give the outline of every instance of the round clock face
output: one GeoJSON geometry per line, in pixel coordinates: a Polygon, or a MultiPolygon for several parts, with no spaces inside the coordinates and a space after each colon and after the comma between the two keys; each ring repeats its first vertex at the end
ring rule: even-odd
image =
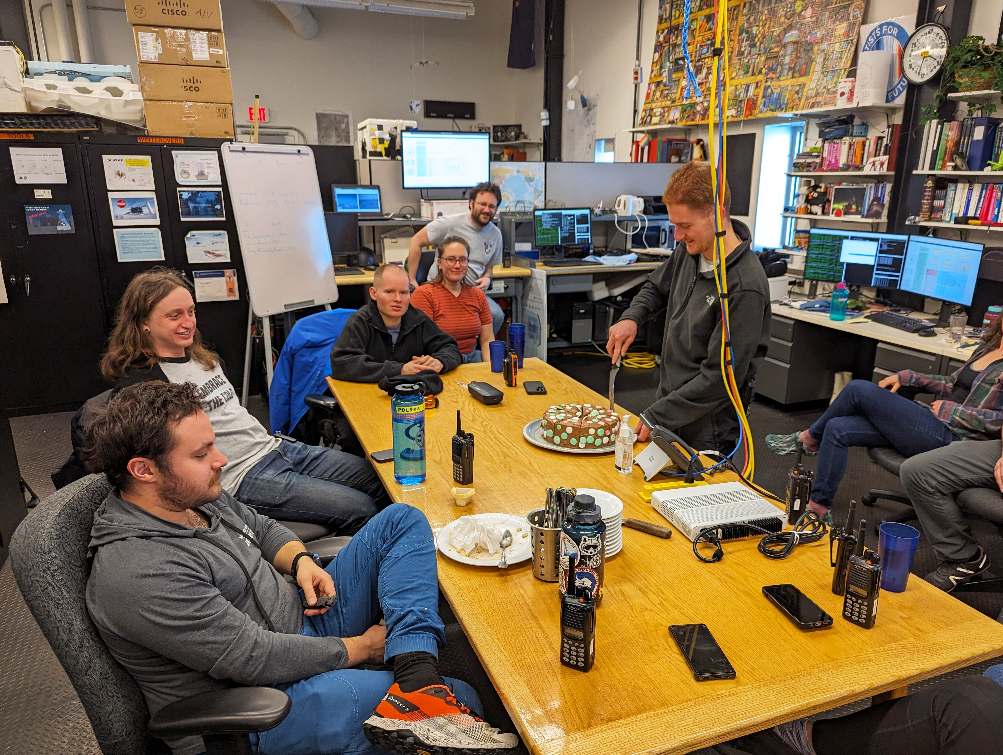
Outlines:
{"type": "Polygon", "coordinates": [[[911,35],[903,51],[903,74],[911,84],[923,84],[931,80],[942,68],[949,48],[948,30],[939,24],[930,23],[921,26],[911,35]]]}

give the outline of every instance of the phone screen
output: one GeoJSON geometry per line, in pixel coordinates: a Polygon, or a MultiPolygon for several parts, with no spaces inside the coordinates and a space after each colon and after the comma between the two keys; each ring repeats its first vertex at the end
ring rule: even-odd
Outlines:
{"type": "Polygon", "coordinates": [[[690,624],[688,625],[669,625],[669,631],[694,674],[695,680],[700,681],[722,679],[734,679],[737,674],[705,624],[690,624]]]}
{"type": "Polygon", "coordinates": [[[775,602],[779,607],[800,624],[816,625],[831,618],[826,613],[796,587],[790,584],[782,584],[763,587],[763,592],[775,602]]]}

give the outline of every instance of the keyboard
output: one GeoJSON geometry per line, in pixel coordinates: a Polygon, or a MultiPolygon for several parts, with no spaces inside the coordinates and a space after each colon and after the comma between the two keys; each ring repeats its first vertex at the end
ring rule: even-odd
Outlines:
{"type": "Polygon", "coordinates": [[[562,259],[551,259],[541,258],[539,260],[540,264],[550,267],[578,266],[584,265],[595,264],[586,262],[581,259],[570,259],[566,258],[562,259]]]}
{"type": "Polygon", "coordinates": [[[867,318],[874,322],[896,328],[908,332],[915,333],[933,328],[933,324],[928,321],[922,320],[888,311],[879,311],[867,315],[867,318]]]}

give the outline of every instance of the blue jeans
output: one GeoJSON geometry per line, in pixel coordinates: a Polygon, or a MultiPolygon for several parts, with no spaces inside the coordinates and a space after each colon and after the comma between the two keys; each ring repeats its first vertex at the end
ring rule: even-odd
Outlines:
{"type": "Polygon", "coordinates": [[[235,497],[264,515],[280,520],[308,522],[332,527],[340,534],[352,534],[390,501],[377,476],[365,459],[344,452],[283,439],[278,447],[263,458],[248,471],[235,492],[235,497]]]}
{"type": "Polygon", "coordinates": [[[827,409],[808,429],[819,445],[812,500],[826,506],[831,506],[837,489],[846,468],[849,447],[891,447],[904,456],[909,457],[948,445],[955,439],[947,425],[936,417],[928,408],[865,380],[853,380],[840,393],[827,409]]]}
{"type": "MultiPolygon", "coordinates": [[[[425,516],[418,510],[406,504],[392,504],[372,518],[326,568],[334,581],[337,600],[323,616],[305,617],[302,633],[307,636],[358,636],[380,620],[381,613],[386,625],[385,661],[401,653],[420,651],[438,655],[438,646],[444,642],[444,625],[437,612],[438,600],[436,557],[432,532],[425,516]]],[[[379,753],[364,736],[363,725],[394,680],[391,672],[341,668],[278,687],[286,692],[292,703],[289,715],[276,728],[251,736],[260,753],[290,755],[302,753],[379,753]]],[[[461,680],[446,680],[459,699],[470,708],[480,710],[480,702],[474,690],[461,680]]]]}
{"type": "Polygon", "coordinates": [[[482,353],[480,349],[475,348],[469,353],[461,355],[462,364],[471,363],[478,363],[483,361],[482,353]]]}
{"type": "Polygon", "coordinates": [[[1003,664],[990,667],[984,672],[984,676],[985,676],[1003,687],[1003,664]]]}
{"type": "Polygon", "coordinates": [[[504,312],[496,300],[489,296],[487,298],[492,317],[492,322],[493,334],[496,335],[500,330],[504,322],[504,312]]]}

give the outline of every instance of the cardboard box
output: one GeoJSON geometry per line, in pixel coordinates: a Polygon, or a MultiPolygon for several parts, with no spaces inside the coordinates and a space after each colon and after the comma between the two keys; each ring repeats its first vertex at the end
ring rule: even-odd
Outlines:
{"type": "Polygon", "coordinates": [[[133,28],[134,40],[138,62],[143,63],[182,65],[191,65],[211,67],[227,67],[227,57],[223,32],[215,31],[160,27],[139,26],[133,28]]]}
{"type": "Polygon", "coordinates": [[[233,102],[232,87],[229,69],[198,66],[166,65],[146,63],[140,63],[139,68],[140,87],[145,100],[163,100],[201,102],[233,102]]]}
{"type": "Polygon", "coordinates": [[[234,138],[234,129],[232,105],[228,103],[205,103],[182,101],[146,101],[145,106],[147,130],[150,135],[165,136],[183,136],[217,138],[234,138]]]}
{"type": "Polygon", "coordinates": [[[221,31],[223,27],[220,0],[124,0],[128,22],[133,25],[167,26],[194,29],[201,29],[221,31]]]}

